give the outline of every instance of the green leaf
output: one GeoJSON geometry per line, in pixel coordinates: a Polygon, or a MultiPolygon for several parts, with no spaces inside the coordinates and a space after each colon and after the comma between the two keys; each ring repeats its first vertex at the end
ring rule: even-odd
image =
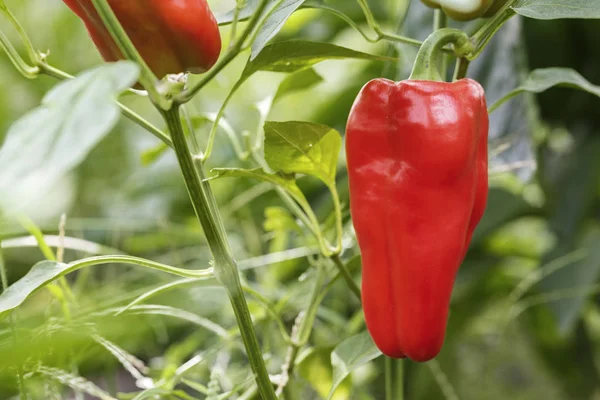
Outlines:
{"type": "Polygon", "coordinates": [[[317,177],[331,187],[335,183],[336,169],[342,142],[340,134],[335,130],[325,125],[303,122],[273,122],[267,121],[265,125],[265,158],[270,168],[276,171],[280,171],[286,174],[305,174],[317,177]]]}
{"type": "MultiPolygon", "coordinates": [[[[238,17],[238,21],[241,21],[250,18],[255,11],[259,3],[259,0],[247,0],[245,5],[240,11],[238,17]]],[[[230,24],[233,22],[235,14],[235,8],[227,12],[215,14],[215,17],[219,25],[225,25],[230,24]]]]}
{"type": "Polygon", "coordinates": [[[576,71],[568,68],[547,68],[534,70],[523,84],[500,99],[495,104],[490,107],[490,113],[497,109],[501,105],[513,97],[524,92],[540,93],[557,86],[578,89],[600,97],[600,86],[594,85],[588,81],[576,71]]]}
{"type": "Polygon", "coordinates": [[[65,175],[81,163],[89,153],[114,127],[120,116],[120,111],[116,102],[117,95],[134,83],[138,77],[139,69],[135,64],[128,62],[119,62],[112,64],[107,64],[84,73],[77,78],[59,84],[44,97],[42,105],[27,114],[12,125],[0,150],[0,194],[0,207],[13,213],[21,211],[32,201],[37,201],[65,175]]]}
{"type": "Polygon", "coordinates": [[[382,354],[375,345],[367,331],[349,338],[338,345],[331,355],[331,361],[333,368],[333,385],[327,399],[331,399],[337,388],[346,377],[353,371],[359,367],[373,360],[382,354]]]}
{"type": "Polygon", "coordinates": [[[513,6],[514,11],[526,17],[545,20],[567,18],[596,19],[600,18],[600,0],[517,0],[513,6]]]}
{"type": "Polygon", "coordinates": [[[272,44],[268,46],[254,59],[248,62],[240,80],[242,81],[254,73],[260,70],[264,71],[283,72],[294,72],[309,67],[326,60],[354,58],[355,59],[378,60],[383,60],[386,58],[361,52],[327,43],[304,41],[286,41],[272,44]]]}
{"type": "Polygon", "coordinates": [[[284,0],[270,16],[260,30],[255,41],[252,45],[251,54],[251,60],[255,59],[267,44],[281,29],[287,20],[306,0],[284,0]]]}
{"type": "Polygon", "coordinates": [[[305,90],[322,82],[323,82],[323,78],[312,68],[308,68],[296,72],[287,76],[280,84],[277,92],[274,98],[273,102],[287,95],[301,90],[305,90]]]}

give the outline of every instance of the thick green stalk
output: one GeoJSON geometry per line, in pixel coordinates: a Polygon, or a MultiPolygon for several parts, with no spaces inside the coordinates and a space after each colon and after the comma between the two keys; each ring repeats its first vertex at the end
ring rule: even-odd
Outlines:
{"type": "Polygon", "coordinates": [[[180,118],[179,107],[175,106],[171,110],[162,112],[170,131],[176,155],[180,165],[191,202],[203,229],[212,254],[214,259],[215,276],[224,286],[229,296],[252,369],[256,376],[256,382],[262,399],[277,399],[264,362],[240,280],[237,264],[232,254],[215,200],[208,182],[205,181],[203,169],[196,167],[184,133],[180,118]]]}
{"type": "Polygon", "coordinates": [[[409,79],[416,80],[442,81],[444,80],[438,69],[438,57],[440,56],[445,45],[450,44],[454,44],[454,52],[457,57],[463,57],[473,51],[473,46],[468,36],[460,30],[448,28],[443,28],[434,32],[426,39],[418,53],[413,70],[409,79]]]}

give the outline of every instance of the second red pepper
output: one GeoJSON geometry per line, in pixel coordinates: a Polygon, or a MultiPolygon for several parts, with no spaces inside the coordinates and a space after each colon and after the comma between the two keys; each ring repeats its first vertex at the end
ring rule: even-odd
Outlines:
{"type": "MultiPolygon", "coordinates": [[[[134,45],[149,67],[159,79],[168,74],[187,72],[200,73],[209,69],[218,59],[221,49],[221,39],[217,23],[205,0],[109,0],[110,6],[134,45]]],[[[120,50],[112,39],[94,8],[91,0],[63,0],[84,22],[90,35],[103,57],[107,61],[115,61],[123,58],[120,50]]]]}

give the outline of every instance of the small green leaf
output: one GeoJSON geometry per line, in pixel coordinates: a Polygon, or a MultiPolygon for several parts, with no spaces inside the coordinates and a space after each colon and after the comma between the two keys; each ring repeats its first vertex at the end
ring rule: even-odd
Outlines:
{"type": "Polygon", "coordinates": [[[268,42],[279,32],[287,20],[306,0],[283,0],[283,1],[264,23],[259,32],[255,41],[253,42],[251,52],[251,60],[255,59],[263,49],[268,42]]]}
{"type": "Polygon", "coordinates": [[[375,345],[367,331],[349,338],[338,345],[331,355],[331,361],[333,368],[333,385],[327,399],[331,399],[336,389],[345,378],[353,371],[359,367],[373,360],[382,354],[375,345]]]}
{"type": "Polygon", "coordinates": [[[591,19],[596,19],[600,18],[600,0],[517,0],[513,6],[514,11],[526,17],[545,20],[570,18],[591,19]]]}
{"type": "Polygon", "coordinates": [[[280,84],[277,92],[274,98],[273,102],[287,95],[297,91],[304,90],[323,82],[323,78],[312,68],[308,68],[296,72],[287,76],[280,84]]]}
{"type": "Polygon", "coordinates": [[[517,95],[524,92],[540,93],[556,86],[572,88],[582,90],[600,97],[600,86],[594,85],[588,81],[576,71],[568,68],[548,68],[544,69],[539,69],[532,71],[527,80],[520,86],[507,94],[490,107],[490,114],[505,102],[517,95]]]}
{"type": "MultiPolygon", "coordinates": [[[[245,6],[240,9],[238,17],[238,21],[242,21],[251,17],[255,11],[259,3],[259,0],[247,0],[245,6]]],[[[235,14],[236,10],[234,8],[228,12],[215,14],[215,17],[219,25],[224,25],[231,24],[235,18],[235,14]]]]}
{"type": "Polygon", "coordinates": [[[335,130],[325,125],[303,122],[269,122],[265,122],[265,158],[270,168],[276,171],[280,171],[286,174],[305,174],[317,177],[331,187],[335,183],[336,169],[342,142],[340,134],[335,130]]]}

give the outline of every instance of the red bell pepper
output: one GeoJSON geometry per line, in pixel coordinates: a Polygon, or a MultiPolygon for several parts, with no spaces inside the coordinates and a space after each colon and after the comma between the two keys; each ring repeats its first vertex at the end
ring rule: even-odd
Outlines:
{"type": "Polygon", "coordinates": [[[367,327],[377,346],[389,357],[408,357],[416,361],[426,361],[438,355],[444,340],[451,295],[456,274],[466,254],[474,230],[484,214],[488,190],[488,155],[487,151],[488,117],[483,88],[473,80],[463,79],[453,83],[424,80],[395,81],[376,79],[366,84],[356,100],[349,117],[346,136],[346,150],[350,189],[351,214],[362,256],[362,298],[367,327]]]}
{"type": "MultiPolygon", "coordinates": [[[[218,59],[221,49],[221,39],[217,23],[206,1],[201,0],[109,0],[110,6],[134,45],[150,68],[159,79],[168,74],[186,72],[200,73],[209,69],[218,59]]],[[[83,21],[91,37],[105,60],[112,61],[123,59],[122,53],[110,36],[94,7],[91,0],[63,0],[83,21]]]]}

